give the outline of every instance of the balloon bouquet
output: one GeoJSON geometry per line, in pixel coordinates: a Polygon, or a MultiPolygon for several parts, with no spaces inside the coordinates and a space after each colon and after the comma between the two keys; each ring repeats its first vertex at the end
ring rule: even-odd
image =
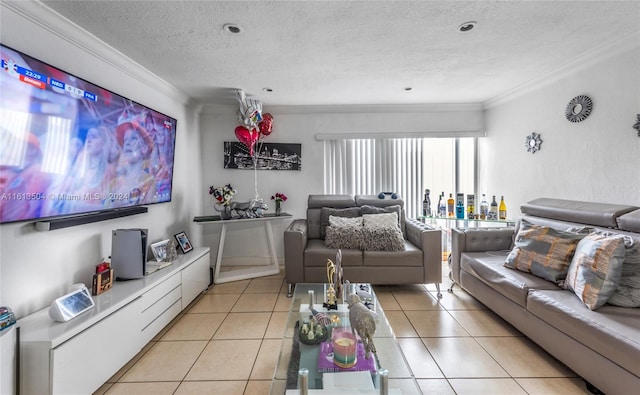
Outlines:
{"type": "Polygon", "coordinates": [[[257,167],[258,157],[264,138],[272,133],[273,123],[273,119],[272,115],[268,113],[262,114],[262,104],[257,98],[247,97],[244,91],[238,90],[236,93],[236,98],[239,104],[238,120],[243,124],[235,127],[235,134],[238,140],[242,143],[249,149],[249,153],[252,158],[254,166],[254,181],[255,197],[249,203],[249,208],[258,218],[263,216],[262,210],[268,207],[259,196],[257,188],[257,167]],[[255,148],[258,141],[260,144],[256,152],[255,148]]]}

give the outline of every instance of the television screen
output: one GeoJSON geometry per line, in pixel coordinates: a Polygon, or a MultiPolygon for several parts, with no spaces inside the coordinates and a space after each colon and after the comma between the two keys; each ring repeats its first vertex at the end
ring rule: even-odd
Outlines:
{"type": "Polygon", "coordinates": [[[1,64],[0,75],[0,223],[21,221],[72,215],[171,201],[176,125],[175,119],[77,77],[4,45],[0,45],[1,64]]]}

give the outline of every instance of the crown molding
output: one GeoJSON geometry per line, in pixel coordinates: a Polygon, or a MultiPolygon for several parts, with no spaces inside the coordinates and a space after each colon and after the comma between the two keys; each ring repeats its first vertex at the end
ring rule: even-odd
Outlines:
{"type": "Polygon", "coordinates": [[[597,47],[593,51],[586,52],[563,65],[547,72],[537,77],[485,101],[483,106],[485,110],[508,102],[516,98],[568,77],[580,70],[588,68],[602,61],[620,54],[636,50],[640,50],[640,31],[631,33],[610,42],[597,47]]]}
{"type": "Polygon", "coordinates": [[[45,5],[39,1],[1,1],[0,7],[9,9],[32,23],[44,29],[85,52],[149,87],[172,97],[184,104],[189,103],[189,97],[184,93],[162,79],[94,35],[45,5]]]}
{"type": "MultiPolygon", "coordinates": [[[[455,104],[444,103],[440,104],[392,104],[386,105],[382,104],[378,105],[272,105],[274,106],[263,105],[263,113],[267,112],[281,114],[350,114],[359,113],[363,114],[398,113],[418,113],[441,112],[482,112],[484,108],[482,103],[467,103],[455,104]]],[[[221,104],[202,104],[202,114],[227,114],[238,110],[237,105],[221,104]]]]}

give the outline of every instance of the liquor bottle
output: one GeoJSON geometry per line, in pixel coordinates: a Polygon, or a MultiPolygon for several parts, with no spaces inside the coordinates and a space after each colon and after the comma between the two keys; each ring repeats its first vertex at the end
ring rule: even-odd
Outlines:
{"type": "Polygon", "coordinates": [[[446,205],[444,192],[441,193],[438,205],[438,213],[440,217],[446,217],[446,205]]]}
{"type": "Polygon", "coordinates": [[[430,195],[430,191],[429,189],[425,189],[425,193],[423,203],[423,216],[431,216],[431,208],[430,195]]]}
{"type": "Polygon", "coordinates": [[[456,218],[459,219],[464,219],[465,210],[464,209],[464,194],[462,193],[457,193],[456,198],[456,218]]]}
{"type": "Polygon", "coordinates": [[[504,196],[501,196],[501,201],[499,205],[499,219],[502,220],[506,220],[507,216],[507,209],[506,205],[504,201],[504,196]]]}
{"type": "Polygon", "coordinates": [[[490,220],[497,220],[498,218],[498,203],[497,203],[495,195],[493,195],[493,198],[490,206],[490,210],[488,216],[490,220]]]}
{"type": "Polygon", "coordinates": [[[480,219],[484,220],[485,219],[487,218],[489,207],[488,203],[486,199],[486,194],[482,194],[482,199],[480,205],[480,219]]]}
{"type": "Polygon", "coordinates": [[[468,194],[467,197],[467,218],[470,219],[474,219],[475,213],[475,195],[473,194],[468,194]]]}
{"type": "Polygon", "coordinates": [[[455,215],[455,207],[454,209],[455,202],[453,198],[452,193],[451,194],[450,192],[449,197],[447,200],[447,209],[448,217],[454,217],[455,215]]]}

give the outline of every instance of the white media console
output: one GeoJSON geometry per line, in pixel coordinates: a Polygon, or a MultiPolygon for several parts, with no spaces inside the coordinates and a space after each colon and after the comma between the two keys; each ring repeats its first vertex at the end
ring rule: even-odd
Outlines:
{"type": "Polygon", "coordinates": [[[67,322],[55,322],[48,316],[48,307],[18,321],[20,328],[20,395],[37,394],[90,394],[94,392],[133,357],[158,333],[209,285],[210,273],[210,248],[196,248],[188,253],[181,256],[169,266],[137,280],[117,281],[109,291],[93,297],[96,307],[67,322]]]}

